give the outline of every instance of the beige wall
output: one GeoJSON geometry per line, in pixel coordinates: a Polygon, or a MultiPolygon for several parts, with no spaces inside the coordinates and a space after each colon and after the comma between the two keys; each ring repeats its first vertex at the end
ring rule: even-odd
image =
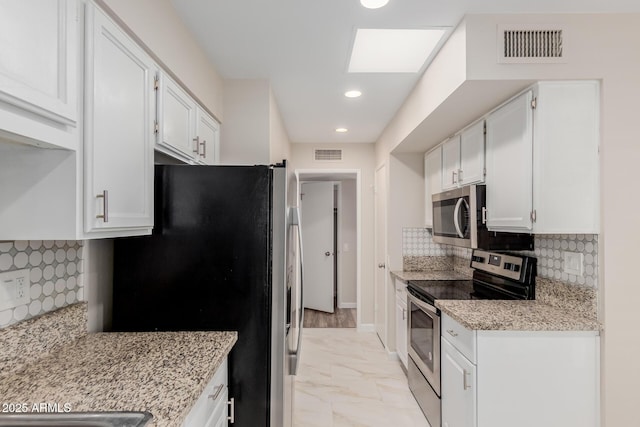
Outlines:
{"type": "Polygon", "coordinates": [[[203,51],[176,12],[169,0],[98,0],[99,4],[111,10],[124,25],[147,47],[166,70],[173,74],[175,78],[183,84],[219,121],[223,122],[223,84],[222,79],[212,63],[208,60],[203,51]]]}
{"type": "MultiPolygon", "coordinates": [[[[635,180],[628,177],[636,168],[640,153],[640,137],[635,130],[635,123],[640,114],[637,100],[640,96],[640,50],[634,41],[640,40],[640,15],[635,14],[619,15],[472,15],[465,18],[466,40],[466,68],[467,80],[492,82],[508,82],[550,79],[598,79],[602,81],[601,118],[601,229],[599,254],[601,267],[600,300],[600,319],[604,324],[601,346],[602,411],[603,425],[607,427],[627,426],[638,424],[635,404],[640,375],[640,369],[635,369],[635,355],[640,354],[640,339],[636,325],[640,320],[640,313],[635,303],[640,297],[640,287],[637,286],[636,251],[632,245],[640,239],[640,228],[631,226],[637,219],[640,201],[628,195],[637,193],[635,180]],[[519,64],[515,65],[498,64],[496,60],[496,28],[499,23],[559,23],[565,26],[567,63],[551,65],[519,64]]],[[[377,147],[378,163],[386,160],[392,148],[402,144],[402,134],[385,131],[377,147]]],[[[417,121],[413,112],[403,108],[387,129],[395,129],[405,123],[417,121]]],[[[428,97],[427,93],[418,92],[419,85],[409,99],[419,105],[415,97],[428,97]]],[[[448,77],[439,76],[445,85],[450,83],[448,77]]],[[[428,69],[423,80],[430,75],[428,69]]]]}
{"type": "Polygon", "coordinates": [[[361,210],[360,214],[361,226],[361,266],[360,277],[361,281],[360,310],[359,316],[362,324],[372,325],[374,321],[374,196],[373,192],[375,160],[375,153],[373,144],[324,144],[320,146],[313,144],[295,144],[291,146],[292,169],[321,169],[325,170],[354,169],[360,170],[361,178],[361,185],[359,189],[361,196],[361,210]],[[343,162],[315,162],[313,154],[314,148],[343,149],[343,162]]]}
{"type": "Polygon", "coordinates": [[[339,245],[338,250],[340,254],[339,261],[339,268],[340,279],[338,293],[338,302],[344,304],[356,304],[357,300],[357,209],[357,189],[356,180],[341,180],[341,204],[339,238],[339,245]]]}

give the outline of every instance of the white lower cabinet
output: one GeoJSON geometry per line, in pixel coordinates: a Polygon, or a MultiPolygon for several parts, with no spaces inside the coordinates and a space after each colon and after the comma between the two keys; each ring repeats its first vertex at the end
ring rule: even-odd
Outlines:
{"type": "Polygon", "coordinates": [[[198,399],[188,414],[181,427],[228,427],[228,366],[226,358],[211,379],[198,399]]]}
{"type": "Polygon", "coordinates": [[[587,331],[473,331],[465,328],[444,313],[442,319],[441,360],[442,427],[599,427],[599,337],[597,332],[587,331]]]}
{"type": "Polygon", "coordinates": [[[397,354],[401,362],[407,370],[408,357],[407,336],[407,298],[406,283],[399,279],[395,279],[396,289],[396,310],[395,321],[396,327],[396,348],[397,354]]]}

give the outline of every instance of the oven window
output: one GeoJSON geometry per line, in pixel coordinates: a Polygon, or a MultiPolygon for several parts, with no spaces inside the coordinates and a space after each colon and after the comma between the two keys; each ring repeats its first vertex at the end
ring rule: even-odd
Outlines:
{"type": "Polygon", "coordinates": [[[410,308],[410,345],[422,361],[432,373],[434,370],[434,360],[436,356],[434,348],[434,323],[433,318],[428,315],[411,301],[410,308]]]}

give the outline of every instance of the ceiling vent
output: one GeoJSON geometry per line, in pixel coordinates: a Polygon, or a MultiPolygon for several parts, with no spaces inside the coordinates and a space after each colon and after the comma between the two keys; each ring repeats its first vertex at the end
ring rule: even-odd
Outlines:
{"type": "Polygon", "coordinates": [[[498,63],[566,63],[565,30],[557,26],[541,25],[503,25],[498,27],[498,63]]]}
{"type": "Polygon", "coordinates": [[[334,162],[338,161],[342,161],[342,149],[314,149],[314,161],[330,161],[334,162]]]}

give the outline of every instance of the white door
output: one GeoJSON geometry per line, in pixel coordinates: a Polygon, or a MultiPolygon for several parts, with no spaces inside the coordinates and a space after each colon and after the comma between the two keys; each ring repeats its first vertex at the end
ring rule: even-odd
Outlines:
{"type": "Polygon", "coordinates": [[[163,73],[161,77],[162,98],[161,141],[158,141],[170,149],[177,150],[183,155],[190,159],[195,157],[198,149],[195,139],[196,104],[184,90],[176,83],[163,73]]]}
{"type": "Polygon", "coordinates": [[[301,205],[302,211],[301,216],[304,253],[304,307],[316,310],[333,313],[334,311],[334,184],[330,182],[302,183],[301,205]]]}
{"type": "Polygon", "coordinates": [[[477,423],[476,367],[470,362],[446,340],[442,339],[441,365],[442,427],[476,427],[477,423]]]}
{"type": "Polygon", "coordinates": [[[387,317],[386,308],[386,230],[386,167],[383,166],[376,170],[375,183],[375,255],[376,268],[375,281],[375,302],[374,306],[375,314],[375,330],[382,342],[386,347],[386,321],[387,317]]]}
{"type": "Polygon", "coordinates": [[[459,183],[460,157],[460,135],[456,135],[444,143],[442,147],[442,189],[446,190],[458,187],[459,183]]]}
{"type": "Polygon", "coordinates": [[[484,182],[485,153],[484,121],[481,121],[462,132],[460,138],[460,166],[459,179],[460,185],[466,185],[474,183],[484,182]]]}
{"type": "Polygon", "coordinates": [[[197,107],[197,141],[199,146],[198,150],[199,156],[199,160],[209,165],[217,164],[219,157],[219,123],[202,109],[203,108],[197,107]]]}

